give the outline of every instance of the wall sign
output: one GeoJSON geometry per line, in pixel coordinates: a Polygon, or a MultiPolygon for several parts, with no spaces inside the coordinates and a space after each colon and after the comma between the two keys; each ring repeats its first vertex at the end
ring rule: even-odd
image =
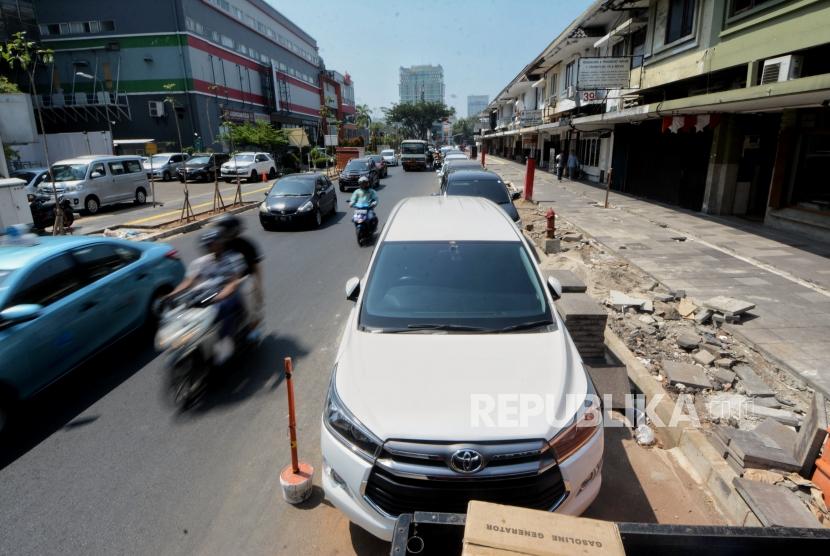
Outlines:
{"type": "Polygon", "coordinates": [[[584,57],[579,59],[577,77],[577,90],[617,89],[630,88],[630,69],[631,61],[630,57],[584,57]]]}

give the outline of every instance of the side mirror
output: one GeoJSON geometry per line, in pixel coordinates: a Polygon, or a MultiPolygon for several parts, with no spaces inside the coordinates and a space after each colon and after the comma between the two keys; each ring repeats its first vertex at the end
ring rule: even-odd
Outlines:
{"type": "Polygon", "coordinates": [[[8,308],[0,312],[0,326],[5,326],[12,325],[36,319],[40,314],[43,306],[36,304],[20,304],[8,308]]]}
{"type": "Polygon", "coordinates": [[[268,197],[270,191],[265,191],[264,194],[265,197],[268,197]]]}
{"type": "Polygon", "coordinates": [[[356,301],[360,292],[360,279],[356,277],[351,277],[353,278],[348,279],[345,287],[346,299],[352,301],[356,301]]]}
{"type": "Polygon", "coordinates": [[[548,288],[550,291],[554,300],[560,299],[562,295],[562,286],[558,279],[552,276],[547,278],[547,282],[548,288]]]}
{"type": "Polygon", "coordinates": [[[521,192],[519,191],[513,191],[511,194],[511,200],[518,200],[521,196],[521,192]]]}
{"type": "Polygon", "coordinates": [[[99,178],[103,177],[103,174],[99,172],[96,171],[91,173],[90,178],[93,179],[99,178]]]}

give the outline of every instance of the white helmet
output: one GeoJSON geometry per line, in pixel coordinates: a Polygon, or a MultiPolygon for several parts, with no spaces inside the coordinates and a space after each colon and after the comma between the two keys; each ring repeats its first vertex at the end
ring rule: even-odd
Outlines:
{"type": "Polygon", "coordinates": [[[363,176],[358,179],[358,184],[359,186],[363,186],[364,184],[368,186],[369,182],[369,179],[365,176],[363,176]]]}

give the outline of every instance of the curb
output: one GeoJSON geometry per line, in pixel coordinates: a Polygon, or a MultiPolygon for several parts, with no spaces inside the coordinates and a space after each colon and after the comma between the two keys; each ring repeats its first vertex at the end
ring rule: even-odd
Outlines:
{"type": "MultiPolygon", "coordinates": [[[[177,227],[161,231],[150,235],[141,241],[155,241],[177,235],[190,232],[201,228],[211,222],[213,218],[212,217],[182,225],[177,227]]],[[[258,208],[261,203],[252,203],[252,204],[224,211],[224,214],[237,214],[258,208]]]]}
{"type": "MultiPolygon", "coordinates": [[[[676,427],[667,426],[656,429],[658,435],[664,439],[666,448],[678,448],[700,479],[700,483],[712,497],[721,512],[733,526],[761,526],[760,522],[743,499],[733,488],[733,479],[738,476],[717,452],[704,433],[686,421],[681,421],[676,427]]],[[[674,405],[661,384],[657,382],[645,367],[610,328],[605,329],[605,343],[608,348],[626,367],[629,378],[645,395],[649,404],[658,393],[662,398],[652,409],[658,418],[665,423],[669,423],[674,412],[674,405]]]]}

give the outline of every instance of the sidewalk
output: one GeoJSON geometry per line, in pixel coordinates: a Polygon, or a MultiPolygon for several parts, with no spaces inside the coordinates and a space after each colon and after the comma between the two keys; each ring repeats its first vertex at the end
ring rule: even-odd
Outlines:
{"type": "MultiPolygon", "coordinates": [[[[757,305],[741,325],[726,325],[730,332],[741,337],[778,364],[826,394],[830,392],[830,246],[792,234],[780,232],[734,218],[712,217],[614,193],[610,195],[610,209],[602,208],[606,191],[598,186],[566,180],[559,182],[553,174],[537,170],[534,185],[534,199],[543,207],[551,204],[556,212],[620,256],[630,261],[671,289],[682,289],[699,302],[718,295],[741,298],[757,305]]],[[[525,169],[523,165],[488,155],[487,167],[519,187],[523,186],[525,169]]]]}

